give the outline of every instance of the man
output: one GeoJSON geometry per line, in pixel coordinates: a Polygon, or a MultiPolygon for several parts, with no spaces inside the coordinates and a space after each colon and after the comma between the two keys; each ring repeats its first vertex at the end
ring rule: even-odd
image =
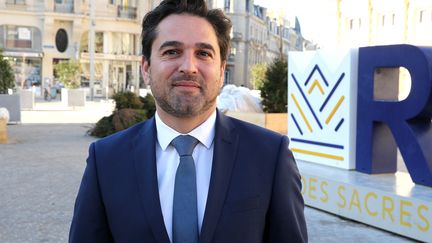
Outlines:
{"type": "Polygon", "coordinates": [[[70,242],[172,242],[176,243],[191,242],[249,242],[307,242],[307,233],[303,211],[304,205],[301,193],[300,177],[286,137],[238,120],[226,117],[216,110],[216,98],[222,86],[227,54],[229,47],[231,23],[220,10],[208,10],[203,0],[166,0],[144,17],[142,39],[143,58],[142,63],[143,76],[149,83],[156,102],[157,111],[154,118],[94,143],[90,147],[86,168],[76,202],[70,233],[70,242]],[[193,143],[188,154],[181,152],[185,139],[193,143]]]}

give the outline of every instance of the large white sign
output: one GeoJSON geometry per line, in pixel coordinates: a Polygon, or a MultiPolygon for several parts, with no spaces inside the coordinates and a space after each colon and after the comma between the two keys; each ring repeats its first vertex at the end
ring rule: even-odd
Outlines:
{"type": "Polygon", "coordinates": [[[357,49],[343,51],[329,50],[323,50],[307,52],[290,52],[289,58],[288,77],[288,135],[290,139],[290,147],[297,159],[347,169],[355,169],[355,135],[356,128],[357,66],[357,49]]]}
{"type": "Polygon", "coordinates": [[[363,47],[358,49],[342,51],[334,50],[323,50],[289,54],[288,85],[288,135],[290,139],[290,147],[296,157],[302,177],[302,192],[306,204],[324,210],[422,241],[432,242],[432,159],[431,155],[432,135],[431,116],[432,86],[432,48],[407,45],[391,45],[387,46],[363,47]],[[380,93],[393,95],[397,81],[398,66],[406,68],[411,75],[411,89],[406,99],[399,101],[381,98],[380,93]],[[397,152],[398,148],[409,173],[401,172],[396,173],[398,159],[397,152]],[[386,81],[387,87],[378,86],[386,81]]]}
{"type": "MultiPolygon", "coordinates": [[[[427,242],[432,242],[432,204],[425,188],[411,188],[414,186],[410,179],[402,179],[403,185],[395,185],[396,190],[384,190],[390,183],[387,184],[382,182],[382,178],[377,179],[365,174],[361,175],[357,172],[339,171],[334,171],[333,178],[328,178],[332,175],[321,176],[319,172],[315,172],[311,173],[310,166],[306,165],[306,168],[300,166],[302,172],[302,194],[307,205],[374,226],[419,240],[427,242]],[[362,180],[369,179],[365,177],[370,177],[369,182],[355,183],[354,180],[362,180]],[[407,189],[407,193],[397,191],[407,189]],[[413,198],[411,193],[418,193],[413,198]],[[344,176],[344,180],[339,179],[344,176]]],[[[326,174],[324,170],[320,170],[321,174],[326,174]]],[[[389,176],[384,179],[393,180],[389,176]]]]}

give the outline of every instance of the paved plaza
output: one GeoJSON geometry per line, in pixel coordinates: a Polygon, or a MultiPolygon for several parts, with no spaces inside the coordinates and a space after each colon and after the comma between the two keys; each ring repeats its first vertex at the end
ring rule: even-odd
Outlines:
{"type": "MultiPolygon", "coordinates": [[[[88,145],[97,139],[87,135],[87,131],[93,125],[89,120],[96,120],[103,116],[107,103],[101,103],[99,108],[96,102],[92,108],[98,107],[98,112],[88,112],[88,108],[81,110],[67,110],[55,109],[51,111],[38,112],[32,111],[23,112],[23,123],[8,126],[9,144],[0,144],[0,243],[17,242],[67,242],[70,223],[72,215],[74,202],[84,168],[88,145]],[[68,124],[68,119],[74,114],[75,118],[68,124]],[[85,122],[79,124],[80,119],[85,122]]],[[[310,242],[381,242],[410,242],[410,240],[390,233],[348,220],[311,208],[305,208],[310,242]]]]}

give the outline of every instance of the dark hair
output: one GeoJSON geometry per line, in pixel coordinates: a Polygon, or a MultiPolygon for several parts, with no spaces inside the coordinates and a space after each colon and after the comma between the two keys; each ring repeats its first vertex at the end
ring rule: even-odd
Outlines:
{"type": "Polygon", "coordinates": [[[142,53],[146,60],[150,61],[152,45],[157,36],[157,28],[160,22],[166,17],[172,14],[188,14],[206,19],[214,28],[220,49],[221,61],[225,61],[227,58],[228,52],[230,45],[230,32],[232,25],[230,19],[219,9],[214,9],[208,10],[208,9],[204,0],[164,0],[153,10],[147,13],[144,18],[142,24],[142,31],[141,35],[142,41],[142,53]]]}

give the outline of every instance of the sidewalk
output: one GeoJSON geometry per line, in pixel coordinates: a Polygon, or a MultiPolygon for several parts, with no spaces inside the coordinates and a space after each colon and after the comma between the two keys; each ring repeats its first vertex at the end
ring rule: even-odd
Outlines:
{"type": "MultiPolygon", "coordinates": [[[[27,114],[21,125],[8,125],[9,144],[0,146],[0,242],[67,242],[70,223],[72,215],[74,202],[85,165],[88,145],[96,139],[85,134],[92,125],[88,121],[98,120],[102,112],[86,108],[82,110],[48,110],[49,104],[38,105],[39,109],[46,108],[27,114]],[[48,123],[56,120],[57,124],[34,124],[37,123],[48,123]],[[60,123],[76,123],[74,124],[58,124],[60,123]]],[[[358,223],[340,218],[312,208],[305,208],[310,242],[381,242],[411,242],[408,239],[358,223]]]]}
{"type": "Polygon", "coordinates": [[[33,110],[25,110],[21,112],[22,120],[21,118],[23,124],[36,123],[51,123],[55,124],[62,123],[96,123],[99,119],[112,113],[115,105],[113,100],[98,99],[93,101],[87,101],[85,107],[69,107],[58,100],[48,101],[42,101],[36,102],[33,110]]]}

